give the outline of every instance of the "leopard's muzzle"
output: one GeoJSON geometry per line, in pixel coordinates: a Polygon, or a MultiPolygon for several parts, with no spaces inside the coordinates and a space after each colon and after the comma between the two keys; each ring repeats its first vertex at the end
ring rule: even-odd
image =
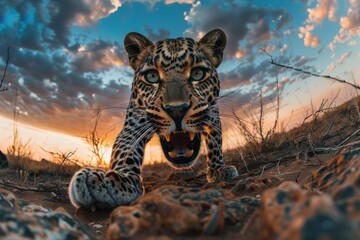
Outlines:
{"type": "Polygon", "coordinates": [[[160,140],[161,144],[164,154],[168,161],[175,167],[181,168],[191,166],[198,156],[200,148],[201,140],[201,134],[191,131],[185,131],[182,127],[182,122],[184,117],[189,109],[191,105],[189,104],[180,104],[175,106],[169,105],[164,106],[163,108],[166,112],[174,121],[176,127],[175,131],[160,136],[160,140]]]}

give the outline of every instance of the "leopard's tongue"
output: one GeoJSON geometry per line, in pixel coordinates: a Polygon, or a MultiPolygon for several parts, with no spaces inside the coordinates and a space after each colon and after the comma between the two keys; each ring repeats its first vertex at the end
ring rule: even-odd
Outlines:
{"type": "Polygon", "coordinates": [[[188,148],[190,144],[191,146],[191,137],[189,133],[190,132],[175,132],[170,134],[170,143],[173,147],[172,151],[169,152],[170,157],[174,158],[178,158],[183,157],[190,158],[193,154],[193,150],[188,148]]]}

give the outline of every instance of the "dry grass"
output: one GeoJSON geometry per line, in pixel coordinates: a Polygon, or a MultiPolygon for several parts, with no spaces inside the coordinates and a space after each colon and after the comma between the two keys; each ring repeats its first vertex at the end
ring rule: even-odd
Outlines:
{"type": "Polygon", "coordinates": [[[248,143],[238,149],[230,150],[224,153],[224,157],[225,161],[236,165],[243,171],[248,171],[242,162],[239,155],[240,149],[247,164],[247,168],[252,169],[267,165],[271,166],[291,160],[303,161],[304,165],[317,165],[322,163],[318,156],[324,154],[336,154],[347,149],[357,147],[358,143],[357,139],[360,139],[359,129],[360,125],[360,97],[357,97],[339,106],[334,106],[335,99],[329,100],[323,100],[316,110],[311,103],[311,108],[306,114],[302,123],[298,126],[288,131],[282,131],[274,132],[265,142],[260,139],[248,143]]]}
{"type": "Polygon", "coordinates": [[[19,165],[10,157],[8,158],[9,162],[9,168],[15,170],[19,173],[17,177],[21,179],[21,182],[25,183],[29,181],[36,183],[36,179],[47,176],[51,176],[59,178],[68,178],[72,176],[76,171],[80,169],[80,166],[71,164],[64,164],[62,165],[43,159],[40,161],[36,161],[29,158],[20,159],[23,164],[19,165]]]}

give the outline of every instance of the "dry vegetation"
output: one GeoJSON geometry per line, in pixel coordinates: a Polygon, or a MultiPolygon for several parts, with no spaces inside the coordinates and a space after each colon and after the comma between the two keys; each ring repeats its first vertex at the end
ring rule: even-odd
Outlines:
{"type": "Polygon", "coordinates": [[[98,127],[100,122],[101,116],[101,109],[97,107],[96,114],[94,121],[94,125],[92,129],[88,132],[84,139],[88,145],[92,154],[92,158],[94,159],[96,163],[96,167],[102,167],[106,166],[104,159],[104,156],[107,150],[109,149],[110,145],[107,138],[108,133],[112,131],[113,129],[108,132],[101,134],[98,132],[98,127]]]}
{"type": "Polygon", "coordinates": [[[247,172],[246,168],[239,160],[239,150],[241,151],[247,163],[247,168],[258,173],[276,167],[280,164],[286,164],[287,161],[301,161],[305,165],[317,165],[322,164],[320,155],[327,154],[334,155],[348,148],[353,148],[359,146],[359,142],[360,110],[359,112],[360,97],[357,97],[337,107],[333,105],[335,99],[329,100],[323,100],[317,109],[312,108],[306,114],[302,123],[298,126],[288,131],[275,132],[268,137],[267,141],[257,138],[252,138],[245,146],[229,151],[224,154],[226,161],[234,163],[239,162],[240,172],[247,172]]]}

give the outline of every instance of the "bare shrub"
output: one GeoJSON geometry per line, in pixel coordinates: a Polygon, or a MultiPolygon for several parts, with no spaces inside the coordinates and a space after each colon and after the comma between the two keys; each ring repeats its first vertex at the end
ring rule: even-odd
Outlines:
{"type": "Polygon", "coordinates": [[[12,144],[8,147],[7,152],[10,164],[17,169],[17,175],[24,184],[27,180],[28,176],[30,175],[30,171],[25,168],[26,161],[30,160],[32,156],[32,152],[30,144],[30,140],[24,141],[19,137],[17,122],[18,124],[19,113],[17,105],[18,92],[16,92],[14,104],[13,117],[13,139],[12,144]]]}
{"type": "Polygon", "coordinates": [[[265,128],[265,117],[266,113],[264,108],[263,95],[262,91],[260,91],[259,96],[259,112],[249,111],[244,110],[243,113],[246,117],[244,118],[240,117],[238,113],[232,108],[232,116],[236,123],[236,127],[239,132],[244,138],[246,142],[247,150],[249,150],[253,156],[258,153],[264,152],[269,150],[273,148],[273,139],[275,132],[278,127],[279,123],[280,99],[280,90],[278,78],[276,78],[276,89],[275,112],[275,117],[269,127],[265,128]]]}
{"type": "Polygon", "coordinates": [[[88,145],[89,145],[91,153],[92,153],[92,157],[95,161],[97,167],[104,166],[106,165],[104,160],[104,156],[107,150],[109,149],[110,145],[107,139],[107,135],[109,132],[102,134],[98,133],[98,128],[101,117],[101,109],[97,107],[96,115],[94,121],[94,125],[93,127],[84,138],[88,145]]]}

